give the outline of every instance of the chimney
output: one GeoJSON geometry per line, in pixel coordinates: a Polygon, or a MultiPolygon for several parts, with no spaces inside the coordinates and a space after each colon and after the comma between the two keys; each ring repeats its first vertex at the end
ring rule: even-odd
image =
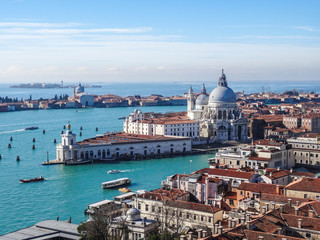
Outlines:
{"type": "Polygon", "coordinates": [[[276,192],[279,196],[280,194],[280,186],[278,185],[276,185],[276,192]]]}
{"type": "Polygon", "coordinates": [[[295,207],[295,215],[298,215],[298,211],[299,211],[298,207],[295,207]]]}
{"type": "Polygon", "coordinates": [[[270,171],[269,176],[272,177],[272,172],[271,173],[270,171]]]}
{"type": "Polygon", "coordinates": [[[185,235],[181,235],[180,238],[180,240],[187,240],[187,239],[185,235]]]}
{"type": "Polygon", "coordinates": [[[218,229],[218,234],[221,235],[223,231],[223,226],[219,226],[218,229]]]}
{"type": "Polygon", "coordinates": [[[207,237],[207,231],[205,230],[202,231],[202,236],[203,238],[207,237]]]}
{"type": "Polygon", "coordinates": [[[300,217],[298,220],[298,228],[301,228],[302,224],[302,219],[300,217]]]}
{"type": "Polygon", "coordinates": [[[266,203],[265,208],[266,206],[266,212],[270,210],[269,205],[269,203],[266,203]]]}
{"type": "Polygon", "coordinates": [[[232,224],[231,225],[233,229],[236,225],[236,220],[234,219],[232,219],[232,224]]]}
{"type": "Polygon", "coordinates": [[[262,209],[262,214],[265,214],[266,212],[266,206],[263,206],[262,209]]]}
{"type": "Polygon", "coordinates": [[[310,209],[308,212],[308,216],[311,218],[314,218],[314,214],[313,210],[310,209]]]}
{"type": "Polygon", "coordinates": [[[283,205],[280,205],[280,213],[283,213],[283,207],[284,209],[283,205]]]}
{"type": "Polygon", "coordinates": [[[248,221],[246,224],[246,229],[248,229],[249,231],[250,227],[250,223],[248,221]]]}
{"type": "Polygon", "coordinates": [[[299,201],[296,201],[296,206],[299,206],[299,201]]]}
{"type": "Polygon", "coordinates": [[[189,233],[188,231],[188,240],[192,240],[193,239],[192,234],[194,234],[190,231],[189,233]]]}
{"type": "Polygon", "coordinates": [[[291,167],[290,169],[290,173],[293,173],[293,169],[291,167]]]}
{"type": "Polygon", "coordinates": [[[198,229],[197,231],[198,235],[198,239],[201,238],[202,238],[202,229],[198,229]]]}
{"type": "Polygon", "coordinates": [[[271,209],[274,210],[275,210],[275,203],[273,202],[272,201],[272,205],[271,209]]]}
{"type": "Polygon", "coordinates": [[[277,167],[277,171],[280,171],[280,167],[277,167]]]}
{"type": "Polygon", "coordinates": [[[292,207],[292,199],[290,198],[289,197],[288,202],[289,207],[292,207]]]}
{"type": "Polygon", "coordinates": [[[232,226],[232,219],[230,218],[228,218],[228,228],[231,228],[232,226]]]}
{"type": "Polygon", "coordinates": [[[218,226],[220,226],[216,223],[214,226],[214,234],[217,234],[218,232],[218,226]]]}
{"type": "Polygon", "coordinates": [[[245,217],[243,215],[240,220],[241,225],[244,226],[245,224],[245,217]]]}
{"type": "Polygon", "coordinates": [[[265,238],[263,236],[259,236],[258,239],[261,240],[265,238]]]}
{"type": "Polygon", "coordinates": [[[246,222],[252,221],[251,220],[251,214],[246,214],[246,222]]]}

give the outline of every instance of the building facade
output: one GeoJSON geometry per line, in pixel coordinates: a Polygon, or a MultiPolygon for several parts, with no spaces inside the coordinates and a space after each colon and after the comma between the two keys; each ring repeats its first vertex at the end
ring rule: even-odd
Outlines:
{"type": "Polygon", "coordinates": [[[133,159],[140,156],[148,157],[166,155],[187,153],[191,151],[191,141],[189,138],[179,137],[151,136],[124,133],[122,132],[118,133],[106,134],[92,138],[86,139],[80,142],[76,142],[76,134],[72,133],[70,125],[68,124],[68,129],[65,134],[61,134],[62,142],[56,146],[56,161],[62,161],[93,160],[91,161],[100,160],[113,160],[127,158],[133,159]]]}
{"type": "Polygon", "coordinates": [[[200,94],[196,99],[191,86],[188,93],[187,103],[188,115],[190,119],[199,121],[200,127],[200,136],[206,138],[210,142],[221,142],[230,140],[237,141],[246,141],[248,137],[248,120],[246,119],[238,108],[236,101],[236,95],[231,88],[228,87],[226,77],[222,69],[222,73],[219,79],[217,87],[208,96],[204,84],[200,94]]]}

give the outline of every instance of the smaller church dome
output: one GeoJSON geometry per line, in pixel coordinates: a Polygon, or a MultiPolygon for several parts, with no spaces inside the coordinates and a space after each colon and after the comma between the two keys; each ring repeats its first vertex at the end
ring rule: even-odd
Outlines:
{"type": "Polygon", "coordinates": [[[196,101],[196,106],[200,106],[207,105],[209,100],[209,96],[207,95],[205,85],[203,84],[201,93],[200,94],[197,98],[196,101]]]}
{"type": "Polygon", "coordinates": [[[133,208],[129,209],[126,213],[126,220],[129,221],[137,221],[141,219],[140,212],[139,210],[135,208],[133,208]]]}
{"type": "Polygon", "coordinates": [[[208,104],[209,96],[206,94],[202,93],[197,97],[196,102],[197,107],[199,105],[206,105],[208,104]]]}
{"type": "Polygon", "coordinates": [[[78,94],[80,93],[84,93],[84,87],[80,85],[82,84],[79,83],[79,86],[75,89],[75,93],[78,94]]]}

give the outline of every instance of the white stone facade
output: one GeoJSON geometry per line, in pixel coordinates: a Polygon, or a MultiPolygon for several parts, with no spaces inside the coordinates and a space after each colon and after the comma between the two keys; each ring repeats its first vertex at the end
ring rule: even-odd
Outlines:
{"type": "Polygon", "coordinates": [[[139,110],[135,110],[134,112],[130,114],[128,118],[126,118],[123,124],[123,131],[126,133],[148,135],[154,136],[158,135],[167,136],[171,136],[190,137],[194,141],[199,140],[199,122],[188,119],[178,119],[174,117],[163,118],[145,119],[145,115],[139,110]]]}
{"type": "Polygon", "coordinates": [[[76,134],[73,134],[71,130],[67,130],[66,133],[61,135],[62,139],[62,143],[58,144],[56,148],[56,160],[60,161],[85,160],[106,160],[121,159],[121,156],[131,156],[133,159],[135,155],[149,156],[177,154],[191,152],[191,141],[189,138],[177,137],[145,137],[142,135],[135,135],[123,133],[118,133],[106,135],[98,136],[94,138],[86,139],[80,142],[76,142],[76,134]]]}
{"type": "Polygon", "coordinates": [[[228,87],[225,74],[224,75],[223,70],[218,82],[218,86],[213,90],[209,96],[207,94],[204,85],[201,93],[196,99],[194,95],[191,87],[188,94],[188,115],[190,119],[199,121],[200,127],[200,137],[206,138],[211,142],[222,142],[230,140],[235,141],[246,141],[248,138],[248,120],[244,118],[237,106],[235,93],[228,87]]]}

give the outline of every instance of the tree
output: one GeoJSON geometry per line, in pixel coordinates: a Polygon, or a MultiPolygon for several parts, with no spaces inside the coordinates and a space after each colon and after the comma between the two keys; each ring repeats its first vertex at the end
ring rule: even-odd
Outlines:
{"type": "Polygon", "coordinates": [[[110,233],[109,235],[110,225],[110,220],[107,216],[103,216],[102,211],[97,210],[93,216],[93,217],[92,221],[87,222],[83,223],[78,227],[78,231],[81,235],[81,240],[97,240],[95,239],[104,240],[111,240],[110,233]]]}
{"type": "Polygon", "coordinates": [[[166,230],[160,233],[158,229],[159,228],[154,228],[148,235],[146,238],[146,240],[173,240],[175,239],[173,234],[172,234],[166,230]]]}

